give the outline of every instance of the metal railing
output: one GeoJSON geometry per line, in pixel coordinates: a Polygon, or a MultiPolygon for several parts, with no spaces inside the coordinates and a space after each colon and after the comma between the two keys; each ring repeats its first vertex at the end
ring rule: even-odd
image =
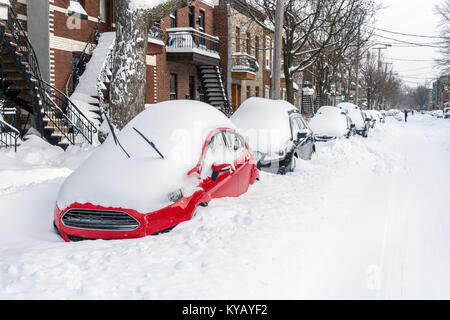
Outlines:
{"type": "Polygon", "coordinates": [[[160,25],[160,23],[156,22],[149,30],[148,37],[154,39],[163,41],[165,36],[163,31],[160,25]]]}
{"type": "Polygon", "coordinates": [[[96,127],[78,108],[65,94],[58,89],[42,80],[39,81],[45,89],[45,96],[43,106],[43,110],[46,118],[71,144],[75,144],[77,135],[81,135],[87,141],[92,144],[93,136],[97,131],[96,127]]]}
{"type": "Polygon", "coordinates": [[[17,151],[18,142],[20,141],[20,133],[17,129],[13,127],[3,120],[1,116],[0,117],[0,147],[14,147],[14,150],[17,151]]]}
{"type": "Polygon", "coordinates": [[[75,144],[75,136],[80,134],[90,143],[92,143],[93,134],[97,132],[96,128],[66,95],[56,88],[45,82],[42,78],[36,54],[31,43],[18,18],[11,5],[8,11],[8,18],[5,32],[11,32],[14,42],[10,41],[9,47],[15,47],[14,58],[20,60],[20,70],[23,75],[27,79],[27,83],[32,93],[33,101],[33,111],[37,128],[40,133],[44,135],[44,119],[45,117],[48,125],[49,121],[62,137],[66,137],[70,144],[75,144]]]}
{"type": "Polygon", "coordinates": [[[218,54],[219,46],[219,40],[218,38],[199,31],[192,28],[169,28],[165,30],[167,31],[168,37],[166,48],[166,52],[188,52],[194,49],[211,53],[218,54]]]}
{"type": "Polygon", "coordinates": [[[71,73],[68,78],[66,82],[65,88],[65,92],[67,96],[71,96],[75,90],[75,89],[79,82],[79,77],[84,73],[88,61],[91,56],[93,51],[95,47],[98,43],[99,35],[99,24],[101,20],[98,16],[98,20],[90,35],[88,40],[76,65],[73,68],[71,73]]]}
{"type": "Polygon", "coordinates": [[[259,69],[259,65],[256,60],[256,58],[246,53],[236,52],[238,53],[233,53],[232,60],[232,71],[237,72],[241,71],[256,73],[259,69]]]}

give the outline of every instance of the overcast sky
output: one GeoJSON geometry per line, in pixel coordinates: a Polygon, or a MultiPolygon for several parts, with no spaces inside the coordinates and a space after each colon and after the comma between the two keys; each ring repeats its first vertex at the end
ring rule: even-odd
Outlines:
{"type": "MultiPolygon", "coordinates": [[[[441,3],[441,0],[376,0],[376,2],[386,8],[379,11],[375,26],[378,28],[396,32],[420,35],[433,36],[439,36],[438,26],[439,18],[433,11],[435,5],[441,3]]],[[[417,62],[399,61],[396,59],[423,60],[431,60],[440,57],[437,49],[425,47],[402,48],[400,47],[392,47],[381,51],[385,57],[385,62],[393,62],[393,68],[407,85],[414,86],[418,84],[424,84],[427,80],[430,87],[430,78],[439,76],[439,71],[433,67],[434,63],[431,61],[417,62]]],[[[427,43],[438,41],[438,39],[434,39],[404,36],[375,30],[376,33],[382,36],[418,43],[427,43]]],[[[377,41],[382,42],[393,43],[394,41],[382,38],[377,38],[377,41]]],[[[375,49],[374,53],[379,52],[375,49]]]]}

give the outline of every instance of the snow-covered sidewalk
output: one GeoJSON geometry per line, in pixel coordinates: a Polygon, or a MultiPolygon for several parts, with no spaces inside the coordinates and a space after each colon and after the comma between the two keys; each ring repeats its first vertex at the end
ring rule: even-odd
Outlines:
{"type": "Polygon", "coordinates": [[[177,227],[170,233],[133,240],[64,243],[53,231],[52,222],[56,193],[63,179],[87,158],[93,150],[74,147],[65,152],[44,145],[37,141],[26,141],[17,154],[9,151],[0,152],[0,299],[248,299],[355,298],[359,299],[422,298],[450,298],[450,196],[450,122],[425,115],[415,115],[406,123],[398,122],[389,116],[386,124],[370,132],[368,140],[358,137],[316,145],[318,151],[311,162],[302,161],[297,164],[296,172],[283,176],[262,173],[260,181],[241,197],[214,200],[192,220],[177,227]]]}

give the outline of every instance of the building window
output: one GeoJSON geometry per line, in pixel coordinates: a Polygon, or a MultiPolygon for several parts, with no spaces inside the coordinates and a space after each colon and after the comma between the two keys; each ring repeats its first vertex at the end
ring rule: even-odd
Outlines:
{"type": "Polygon", "coordinates": [[[266,70],[270,70],[271,68],[270,64],[271,58],[271,41],[270,37],[266,37],[265,52],[265,66],[266,70]]]}
{"type": "Polygon", "coordinates": [[[265,85],[265,98],[268,99],[270,98],[270,87],[267,85],[265,85]]]}
{"type": "Polygon", "coordinates": [[[251,40],[250,34],[251,33],[247,32],[246,45],[246,52],[249,54],[251,54],[251,42],[250,38],[251,40]]]}
{"type": "Polygon", "coordinates": [[[99,16],[101,20],[101,21],[105,22],[106,20],[106,11],[105,0],[99,0],[99,16]]]}
{"type": "Polygon", "coordinates": [[[88,15],[84,9],[84,2],[80,2],[80,0],[70,0],[69,3],[69,7],[67,8],[67,12],[69,16],[81,19],[83,20],[87,20],[88,19],[88,15]]]}
{"type": "Polygon", "coordinates": [[[236,27],[235,37],[236,39],[236,52],[240,52],[240,28],[238,27],[236,27]]]}
{"type": "Polygon", "coordinates": [[[170,100],[175,100],[178,98],[177,91],[177,74],[170,73],[170,100]]]}
{"type": "Polygon", "coordinates": [[[247,86],[246,91],[246,97],[247,99],[251,97],[251,87],[249,86],[247,86]]]}
{"type": "Polygon", "coordinates": [[[260,96],[260,90],[259,86],[256,86],[255,89],[255,96],[258,97],[260,96]]]}
{"type": "Polygon", "coordinates": [[[199,16],[198,20],[199,28],[200,31],[205,32],[205,11],[201,10],[199,12],[199,16]]]}
{"type": "Polygon", "coordinates": [[[259,59],[259,38],[257,35],[255,38],[255,57],[258,62],[259,59]]]}
{"type": "Polygon", "coordinates": [[[176,11],[169,15],[170,17],[170,27],[172,28],[176,28],[177,26],[177,13],[176,11]]]}
{"type": "Polygon", "coordinates": [[[195,7],[191,6],[189,6],[189,10],[188,14],[189,18],[189,27],[194,28],[195,28],[195,7]]]}

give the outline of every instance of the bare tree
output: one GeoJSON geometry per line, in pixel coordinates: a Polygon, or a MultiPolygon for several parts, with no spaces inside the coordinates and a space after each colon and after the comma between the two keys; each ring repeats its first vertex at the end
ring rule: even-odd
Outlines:
{"type": "Polygon", "coordinates": [[[442,47],[441,52],[442,58],[437,61],[438,65],[447,69],[445,71],[449,72],[450,64],[450,0],[443,0],[441,4],[435,6],[435,11],[440,17],[440,24],[441,22],[440,31],[442,39],[440,44],[442,47]]]}
{"type": "Polygon", "coordinates": [[[113,60],[113,66],[110,99],[110,110],[113,123],[120,129],[124,127],[130,120],[145,108],[146,68],[146,53],[148,34],[149,28],[157,21],[179,8],[189,4],[191,0],[146,1],[140,0],[115,0],[116,16],[116,39],[113,60]],[[151,6],[156,2],[157,6],[151,6]]]}
{"type": "Polygon", "coordinates": [[[419,85],[414,91],[413,89],[412,96],[414,101],[416,105],[420,109],[421,109],[427,105],[429,98],[429,91],[425,85],[419,85]]]}

